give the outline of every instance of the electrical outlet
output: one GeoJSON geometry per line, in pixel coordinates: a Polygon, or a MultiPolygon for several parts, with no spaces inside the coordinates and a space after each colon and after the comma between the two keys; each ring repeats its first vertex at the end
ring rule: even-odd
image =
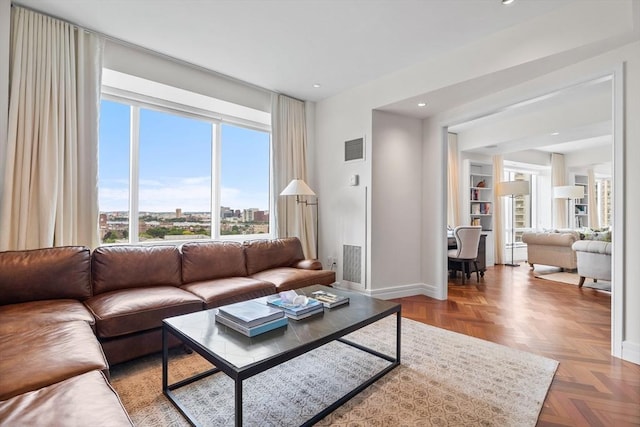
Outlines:
{"type": "Polygon", "coordinates": [[[330,256],[328,257],[327,258],[327,265],[326,267],[331,270],[333,270],[335,266],[336,269],[337,267],[337,258],[334,256],[330,256]]]}

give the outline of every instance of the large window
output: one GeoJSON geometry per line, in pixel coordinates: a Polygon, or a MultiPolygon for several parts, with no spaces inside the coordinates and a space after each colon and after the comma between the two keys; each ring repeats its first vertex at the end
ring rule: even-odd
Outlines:
{"type": "Polygon", "coordinates": [[[522,233],[532,227],[532,198],[535,193],[536,181],[536,176],[530,173],[517,170],[505,169],[507,181],[512,181],[521,180],[529,182],[531,195],[518,195],[511,198],[505,198],[506,210],[509,214],[505,218],[505,240],[507,248],[512,245],[519,246],[522,244],[522,233]],[[511,241],[515,238],[515,241],[511,241]]]}
{"type": "Polygon", "coordinates": [[[266,126],[241,124],[195,113],[191,111],[146,104],[140,100],[106,95],[101,104],[99,166],[99,197],[101,242],[106,243],[189,240],[241,235],[270,234],[270,132],[266,126]]]}

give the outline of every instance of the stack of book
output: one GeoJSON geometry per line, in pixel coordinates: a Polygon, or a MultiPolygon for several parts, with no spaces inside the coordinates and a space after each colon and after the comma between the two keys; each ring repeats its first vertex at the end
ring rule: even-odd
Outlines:
{"type": "Polygon", "coordinates": [[[219,307],[215,317],[216,321],[247,336],[252,337],[271,330],[287,325],[288,321],[282,310],[266,305],[254,300],[251,300],[219,307]]]}
{"type": "Polygon", "coordinates": [[[296,320],[300,320],[318,313],[322,313],[324,308],[323,304],[312,298],[307,298],[307,303],[298,305],[285,302],[280,298],[266,300],[267,304],[280,309],[283,310],[285,315],[290,318],[296,320]]]}
{"type": "Polygon", "coordinates": [[[349,302],[349,298],[345,296],[338,295],[324,291],[316,291],[312,293],[313,297],[324,305],[324,307],[331,308],[345,304],[349,302]]]}

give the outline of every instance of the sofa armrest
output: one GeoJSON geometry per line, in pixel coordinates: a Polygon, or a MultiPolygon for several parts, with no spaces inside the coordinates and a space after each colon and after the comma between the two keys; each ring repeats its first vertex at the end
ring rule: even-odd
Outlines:
{"type": "Polygon", "coordinates": [[[611,255],[611,248],[612,246],[610,242],[589,240],[583,240],[575,242],[572,246],[572,249],[577,252],[585,252],[603,254],[607,255],[611,255]]]}
{"type": "Polygon", "coordinates": [[[295,268],[303,269],[308,270],[322,270],[322,263],[318,260],[310,259],[306,259],[297,262],[292,266],[295,268]]]}

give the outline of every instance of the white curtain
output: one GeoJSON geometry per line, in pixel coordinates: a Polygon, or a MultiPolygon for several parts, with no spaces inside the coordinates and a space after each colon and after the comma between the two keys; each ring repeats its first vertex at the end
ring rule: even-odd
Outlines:
{"type": "MultiPolygon", "coordinates": [[[[556,153],[552,153],[551,158],[551,163],[552,185],[553,187],[565,185],[566,175],[565,163],[563,154],[556,153]]],[[[569,228],[569,218],[567,218],[567,199],[553,199],[553,222],[555,228],[569,228]]]]}
{"type": "Polygon", "coordinates": [[[592,228],[599,228],[600,226],[598,216],[598,212],[596,200],[596,183],[593,169],[589,168],[587,172],[588,176],[588,189],[587,187],[588,195],[587,193],[588,206],[587,210],[588,214],[588,227],[592,228]]]}
{"type": "Polygon", "coordinates": [[[459,168],[459,164],[457,142],[457,134],[448,133],[448,172],[447,176],[448,180],[448,189],[447,200],[448,204],[447,213],[447,225],[453,227],[461,225],[459,220],[460,214],[459,203],[460,199],[459,168]]]}
{"type": "Polygon", "coordinates": [[[98,243],[97,157],[99,107],[103,41],[98,37],[61,21],[18,7],[13,7],[10,65],[10,86],[8,138],[5,162],[5,176],[0,211],[0,250],[13,250],[66,245],[85,245],[94,248],[98,243]]]}
{"type": "Polygon", "coordinates": [[[504,208],[505,205],[503,197],[498,196],[496,189],[498,184],[496,183],[505,181],[504,176],[504,161],[502,155],[494,155],[492,160],[494,181],[493,188],[493,206],[495,207],[493,211],[494,229],[494,250],[495,264],[504,264],[505,237],[504,208]]]}
{"type": "MultiPolygon", "coordinates": [[[[273,178],[274,186],[272,206],[276,207],[275,214],[278,236],[286,237],[297,236],[301,241],[304,253],[306,258],[317,258],[314,214],[316,206],[296,202],[296,198],[291,196],[279,196],[280,192],[287,186],[292,179],[303,179],[308,185],[306,160],[307,134],[304,102],[281,95],[274,95],[272,104],[272,126],[274,174],[273,178]]],[[[307,200],[310,204],[318,201],[312,196],[300,196],[302,200],[307,200]]]]}

